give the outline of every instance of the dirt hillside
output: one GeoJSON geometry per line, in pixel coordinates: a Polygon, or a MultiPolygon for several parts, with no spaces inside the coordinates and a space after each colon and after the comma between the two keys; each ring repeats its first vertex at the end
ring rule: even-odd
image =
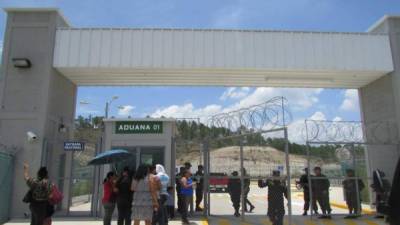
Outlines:
{"type": "MultiPolygon", "coordinates": [[[[263,176],[271,174],[272,170],[280,169],[283,173],[286,169],[285,153],[277,150],[271,147],[247,146],[244,149],[244,166],[252,176],[263,176]]],[[[240,166],[240,146],[231,146],[212,150],[210,154],[211,168],[211,172],[223,172],[230,174],[232,171],[239,170],[240,166]]],[[[289,156],[292,174],[300,174],[307,164],[307,160],[305,156],[293,155],[289,156]]],[[[197,152],[193,152],[180,157],[177,161],[177,165],[181,165],[187,161],[191,161],[194,167],[200,163],[200,154],[197,152]]]]}

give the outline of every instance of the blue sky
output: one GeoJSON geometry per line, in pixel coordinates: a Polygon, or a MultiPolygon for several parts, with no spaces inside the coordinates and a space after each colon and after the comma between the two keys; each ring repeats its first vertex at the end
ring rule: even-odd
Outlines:
{"type": "MultiPolygon", "coordinates": [[[[73,27],[148,27],[171,28],[219,28],[285,30],[338,31],[362,32],[385,14],[400,14],[400,0],[216,0],[191,1],[187,0],[145,0],[141,1],[129,0],[78,0],[51,1],[45,0],[0,0],[0,7],[59,7],[73,27]]],[[[300,121],[306,118],[356,120],[360,120],[360,113],[358,107],[358,96],[356,90],[309,89],[233,88],[169,87],[87,87],[78,89],[78,101],[88,101],[90,105],[77,105],[77,115],[86,115],[90,114],[103,115],[105,102],[114,95],[120,96],[113,104],[111,108],[111,115],[123,117],[130,115],[136,117],[142,117],[146,115],[159,116],[200,116],[214,113],[231,108],[262,101],[274,96],[282,95],[288,98],[294,121],[300,121]],[[125,106],[124,110],[119,110],[116,106],[125,106]]],[[[0,45],[3,40],[6,16],[4,12],[0,12],[0,45]]]]}

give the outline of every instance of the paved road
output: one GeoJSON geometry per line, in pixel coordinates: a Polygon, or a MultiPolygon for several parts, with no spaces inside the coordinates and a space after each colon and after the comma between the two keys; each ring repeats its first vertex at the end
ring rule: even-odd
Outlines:
{"type": "MultiPolygon", "coordinates": [[[[233,210],[229,195],[226,193],[212,193],[210,199],[211,205],[210,209],[212,215],[233,215],[233,210]]],[[[252,215],[266,215],[267,211],[267,189],[260,189],[255,185],[251,185],[251,191],[249,194],[249,200],[255,205],[255,209],[252,215]]],[[[303,212],[303,201],[302,192],[292,190],[292,215],[301,215],[303,212]]],[[[340,207],[336,207],[332,205],[333,214],[346,214],[347,210],[340,207]]],[[[286,208],[286,214],[288,211],[287,206],[286,208]]]]}
{"type": "MultiPolygon", "coordinates": [[[[193,225],[271,225],[266,216],[267,210],[267,190],[258,188],[256,185],[252,185],[249,197],[250,200],[256,207],[253,213],[246,214],[245,221],[242,221],[241,218],[236,218],[232,216],[233,212],[229,195],[225,193],[211,193],[211,216],[206,220],[200,215],[191,219],[193,225]]],[[[339,187],[336,191],[333,187],[331,196],[331,200],[341,203],[332,205],[334,217],[333,220],[319,220],[315,218],[300,216],[303,211],[303,205],[302,192],[296,191],[296,189],[292,189],[292,204],[293,218],[292,216],[293,225],[374,225],[384,225],[385,223],[381,220],[374,219],[370,216],[363,216],[362,218],[355,220],[347,220],[343,219],[343,215],[348,212],[343,207],[343,202],[342,195],[339,187]]],[[[100,225],[102,221],[90,219],[81,222],[82,218],[72,218],[72,221],[68,221],[61,219],[57,219],[52,225],[75,225],[79,219],[79,224],[86,225],[100,225]]],[[[9,223],[6,225],[28,225],[27,221],[20,223],[9,223]]],[[[170,225],[174,225],[181,224],[180,221],[171,221],[170,225]]],[[[82,209],[88,207],[88,203],[77,207],[82,209]]],[[[288,218],[286,217],[285,224],[288,224],[288,218]]],[[[117,223],[113,222],[114,225],[117,223]]]]}
{"type": "MultiPolygon", "coordinates": [[[[378,220],[368,217],[364,217],[359,219],[353,220],[346,220],[341,217],[335,217],[331,220],[321,220],[315,219],[311,220],[309,217],[297,216],[292,217],[292,225],[384,225],[383,220],[378,220]]],[[[245,221],[241,221],[241,219],[236,218],[229,216],[230,217],[222,216],[216,216],[210,217],[207,224],[212,225],[271,225],[270,221],[264,216],[251,215],[247,217],[245,221]]],[[[285,218],[285,225],[289,224],[287,218],[285,218]]]]}

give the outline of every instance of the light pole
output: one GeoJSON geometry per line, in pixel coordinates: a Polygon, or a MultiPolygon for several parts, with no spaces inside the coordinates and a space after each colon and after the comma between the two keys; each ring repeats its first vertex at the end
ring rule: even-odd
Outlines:
{"type": "Polygon", "coordinates": [[[106,120],[108,118],[109,108],[109,107],[113,101],[119,98],[118,96],[113,96],[111,100],[106,102],[105,111],[105,116],[106,120]]]}
{"type": "MultiPolygon", "coordinates": [[[[109,110],[110,106],[113,101],[118,99],[120,97],[116,96],[114,96],[110,99],[112,100],[106,101],[105,110],[105,116],[106,120],[108,118],[109,110]]],[[[92,104],[86,101],[80,101],[80,104],[83,105],[87,105],[92,104]]]]}

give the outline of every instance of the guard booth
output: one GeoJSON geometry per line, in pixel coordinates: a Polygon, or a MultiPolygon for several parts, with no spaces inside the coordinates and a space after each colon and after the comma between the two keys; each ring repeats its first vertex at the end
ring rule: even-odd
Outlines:
{"type": "Polygon", "coordinates": [[[175,126],[176,121],[173,119],[157,119],[148,118],[144,119],[108,119],[104,120],[105,128],[103,146],[102,150],[104,151],[112,149],[122,149],[132,153],[131,157],[113,166],[119,170],[128,165],[133,171],[141,164],[146,164],[150,165],[163,164],[167,172],[171,175],[175,174],[175,152],[173,144],[176,131],[175,126]]]}
{"type": "Polygon", "coordinates": [[[176,123],[176,119],[158,118],[160,119],[148,118],[142,119],[105,119],[104,124],[105,128],[103,137],[101,143],[101,152],[113,149],[122,149],[131,153],[130,157],[113,165],[107,165],[98,167],[95,173],[94,198],[92,208],[93,216],[102,216],[101,198],[102,194],[102,182],[108,171],[113,170],[121,171],[126,166],[135,171],[140,164],[162,164],[170,176],[171,184],[174,185],[175,175],[175,145],[176,123]]]}

